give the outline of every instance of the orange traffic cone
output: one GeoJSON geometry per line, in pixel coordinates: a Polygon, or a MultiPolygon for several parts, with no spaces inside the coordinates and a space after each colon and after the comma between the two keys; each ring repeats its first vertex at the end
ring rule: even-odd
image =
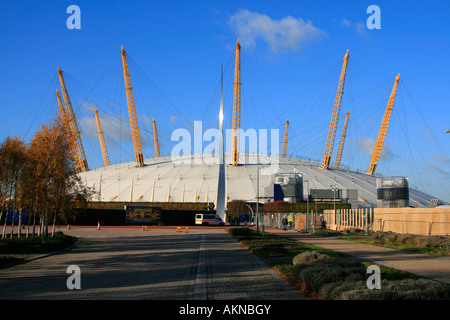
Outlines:
{"type": "Polygon", "coordinates": [[[177,232],[181,232],[181,227],[177,227],[177,232]]]}
{"type": "Polygon", "coordinates": [[[186,227],[185,232],[186,233],[190,232],[189,231],[188,227],[186,227]]]}
{"type": "Polygon", "coordinates": [[[101,230],[100,226],[100,222],[98,222],[97,230],[101,230]]]}

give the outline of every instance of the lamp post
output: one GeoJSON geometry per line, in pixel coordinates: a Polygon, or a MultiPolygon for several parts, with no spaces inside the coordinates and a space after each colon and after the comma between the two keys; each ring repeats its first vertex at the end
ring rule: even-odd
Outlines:
{"type": "Polygon", "coordinates": [[[254,222],[254,212],[250,205],[246,204],[245,205],[251,210],[252,215],[252,219],[251,220],[253,224],[254,222]]]}
{"type": "MultiPolygon", "coordinates": [[[[308,185],[307,191],[308,189],[307,196],[307,206],[306,219],[309,212],[309,199],[310,193],[309,184],[309,180],[305,180],[305,181],[308,185]]],[[[306,221],[306,228],[307,226],[307,219],[306,221]]]]}
{"type": "Polygon", "coordinates": [[[330,186],[333,192],[333,196],[334,212],[334,218],[336,222],[336,191],[338,191],[338,186],[336,185],[332,185],[330,186]]]}
{"type": "Polygon", "coordinates": [[[257,228],[257,235],[259,235],[259,181],[260,169],[258,166],[257,171],[257,199],[256,208],[257,214],[256,212],[257,228]]]}
{"type": "Polygon", "coordinates": [[[336,185],[332,185],[330,186],[332,191],[333,191],[333,195],[334,211],[335,216],[336,214],[336,191],[338,190],[338,186],[336,185]]]}
{"type": "Polygon", "coordinates": [[[317,190],[314,190],[315,196],[315,210],[312,218],[313,222],[312,220],[313,232],[312,232],[314,235],[315,231],[315,215],[317,212],[317,190]]]}

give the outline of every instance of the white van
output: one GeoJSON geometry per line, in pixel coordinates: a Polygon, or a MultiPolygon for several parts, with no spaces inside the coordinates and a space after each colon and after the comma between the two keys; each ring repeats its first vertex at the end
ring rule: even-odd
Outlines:
{"type": "Polygon", "coordinates": [[[195,219],[195,224],[198,225],[223,225],[225,224],[221,218],[218,215],[214,214],[196,214],[195,219]]]}

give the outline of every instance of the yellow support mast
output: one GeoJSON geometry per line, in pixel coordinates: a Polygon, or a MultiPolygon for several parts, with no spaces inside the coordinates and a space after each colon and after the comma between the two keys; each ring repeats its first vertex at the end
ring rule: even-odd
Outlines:
{"type": "Polygon", "coordinates": [[[104,136],[99,117],[97,108],[95,107],[94,106],[94,110],[96,121],[97,128],[100,144],[105,168],[106,167],[110,165],[109,158],[105,142],[104,136]]]}
{"type": "Polygon", "coordinates": [[[288,134],[289,120],[287,120],[286,123],[284,136],[282,152],[282,157],[286,157],[287,151],[288,134]]]}
{"type": "Polygon", "coordinates": [[[346,115],[346,117],[344,125],[342,132],[339,146],[338,151],[335,162],[335,166],[338,167],[340,166],[341,159],[342,157],[343,149],[345,141],[348,123],[349,115],[349,110],[346,115]]]}
{"type": "Polygon", "coordinates": [[[144,166],[144,161],[141,142],[140,134],[134,99],[128,67],[126,56],[126,52],[122,44],[121,51],[124,77],[128,108],[132,137],[136,162],[137,166],[140,167],[144,166]]]}
{"type": "Polygon", "coordinates": [[[383,146],[390,118],[392,112],[396,94],[399,79],[401,78],[399,73],[396,78],[388,103],[384,116],[380,129],[374,149],[368,171],[368,174],[373,175],[375,173],[381,153],[383,146]]]}
{"type": "Polygon", "coordinates": [[[241,91],[240,70],[241,66],[240,59],[240,52],[241,46],[238,38],[236,47],[235,70],[234,81],[233,104],[232,127],[232,163],[235,167],[239,164],[239,158],[240,136],[240,125],[241,103],[241,91]]]}
{"type": "Polygon", "coordinates": [[[349,55],[347,50],[343,60],[344,60],[339,83],[336,96],[332,115],[330,123],[329,129],[323,161],[322,168],[326,169],[329,167],[335,140],[336,133],[340,110],[341,105],[344,86],[349,55]]]}
{"type": "Polygon", "coordinates": [[[63,127],[66,138],[69,145],[71,157],[73,163],[75,168],[76,168],[79,162],[78,161],[77,154],[73,144],[72,134],[71,136],[70,128],[61,98],[60,93],[57,89],[56,92],[59,107],[59,111],[61,116],[62,122],[63,127]]]}
{"type": "Polygon", "coordinates": [[[156,123],[154,117],[153,120],[153,131],[154,137],[155,153],[155,157],[160,157],[160,150],[158,137],[157,132],[156,123]]]}
{"type": "Polygon", "coordinates": [[[77,173],[89,170],[88,169],[88,164],[86,158],[85,153],[77,123],[76,119],[71,103],[69,96],[63,77],[62,71],[58,66],[58,72],[66,110],[67,121],[70,127],[71,136],[77,158],[76,159],[78,163],[75,167],[77,173]]]}

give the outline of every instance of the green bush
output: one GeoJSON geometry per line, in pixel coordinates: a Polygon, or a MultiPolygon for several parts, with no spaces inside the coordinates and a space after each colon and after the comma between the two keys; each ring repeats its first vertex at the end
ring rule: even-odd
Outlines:
{"type": "Polygon", "coordinates": [[[397,242],[401,243],[402,244],[413,244],[414,242],[414,238],[417,236],[410,234],[399,234],[397,238],[397,242]]]}
{"type": "Polygon", "coordinates": [[[356,228],[349,228],[345,230],[344,233],[348,234],[361,235],[365,234],[365,230],[360,229],[356,228]]]}
{"type": "Polygon", "coordinates": [[[365,268],[361,262],[347,258],[338,258],[327,256],[313,251],[311,252],[305,252],[298,255],[293,259],[294,266],[292,269],[293,277],[300,289],[306,294],[314,296],[320,296],[322,287],[334,282],[357,281],[363,279],[365,272],[365,268]]]}
{"type": "Polygon", "coordinates": [[[392,280],[381,279],[381,289],[368,289],[366,283],[368,276],[364,264],[360,261],[349,258],[339,258],[327,256],[318,252],[310,251],[297,255],[293,260],[294,265],[291,270],[293,280],[302,293],[309,296],[324,299],[367,300],[406,300],[410,299],[417,300],[446,300],[450,299],[450,285],[427,279],[414,279],[392,280]]]}
{"type": "Polygon", "coordinates": [[[372,239],[380,241],[383,241],[384,237],[384,232],[378,231],[371,233],[370,236],[372,239]]]}
{"type": "Polygon", "coordinates": [[[447,252],[450,245],[450,239],[446,237],[440,236],[429,236],[409,234],[400,234],[388,231],[387,232],[377,231],[370,233],[370,237],[375,240],[379,241],[383,243],[396,243],[409,245],[413,245],[420,248],[442,248],[447,247],[447,252]]]}
{"type": "Polygon", "coordinates": [[[348,291],[342,293],[341,298],[347,300],[446,300],[450,299],[450,290],[448,285],[428,279],[408,279],[404,280],[399,280],[393,281],[381,280],[381,289],[377,290],[377,289],[370,290],[366,288],[355,289],[348,291]]]}
{"type": "Polygon", "coordinates": [[[354,280],[346,280],[343,282],[339,281],[337,282],[333,282],[326,284],[321,288],[319,292],[319,296],[323,299],[330,300],[334,300],[341,299],[343,294],[346,292],[360,289],[366,287],[366,283],[362,280],[358,281],[354,280]]]}
{"type": "Polygon", "coordinates": [[[329,259],[330,257],[324,254],[320,253],[316,251],[306,251],[296,255],[293,259],[293,265],[302,264],[308,263],[308,262],[317,260],[322,259],[329,259]]]}

